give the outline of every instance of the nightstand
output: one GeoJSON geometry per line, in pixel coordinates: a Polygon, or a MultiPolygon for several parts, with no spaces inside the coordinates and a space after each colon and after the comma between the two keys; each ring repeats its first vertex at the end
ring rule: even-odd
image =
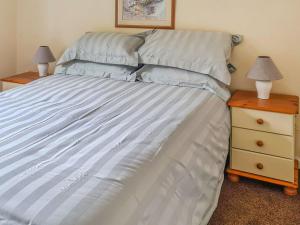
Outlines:
{"type": "Polygon", "coordinates": [[[0,79],[0,80],[2,83],[2,91],[4,91],[21,86],[31,82],[40,78],[38,73],[36,72],[26,72],[21,74],[20,74],[4,78],[0,79]]]}
{"type": "Polygon", "coordinates": [[[230,167],[227,171],[229,179],[233,182],[239,182],[239,177],[244,177],[258,180],[276,184],[284,187],[284,193],[288,195],[296,195],[298,187],[298,161],[295,160],[295,122],[299,107],[299,98],[295,96],[272,94],[269,100],[265,100],[257,99],[257,93],[249,91],[236,91],[232,97],[228,104],[231,108],[232,124],[232,131],[230,157],[230,167]]]}

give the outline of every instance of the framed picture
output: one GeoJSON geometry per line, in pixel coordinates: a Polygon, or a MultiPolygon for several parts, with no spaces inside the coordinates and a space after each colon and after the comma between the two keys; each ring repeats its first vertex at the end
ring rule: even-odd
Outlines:
{"type": "Polygon", "coordinates": [[[140,28],[175,29],[175,0],[116,0],[116,22],[115,27],[136,28],[140,28]]]}

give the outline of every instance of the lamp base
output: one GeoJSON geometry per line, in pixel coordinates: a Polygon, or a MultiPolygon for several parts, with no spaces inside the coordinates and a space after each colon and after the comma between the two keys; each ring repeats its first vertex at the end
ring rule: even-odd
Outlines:
{"type": "Polygon", "coordinates": [[[258,98],[261,99],[265,99],[265,100],[270,98],[270,94],[272,87],[272,81],[256,81],[256,86],[258,94],[258,98]]]}
{"type": "Polygon", "coordinates": [[[48,63],[46,64],[39,64],[37,65],[39,73],[40,78],[41,77],[44,77],[48,75],[49,64],[48,63]]]}

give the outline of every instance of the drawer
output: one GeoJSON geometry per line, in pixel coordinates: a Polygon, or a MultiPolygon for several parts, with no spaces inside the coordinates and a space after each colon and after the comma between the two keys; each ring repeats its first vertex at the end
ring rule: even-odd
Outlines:
{"type": "Polygon", "coordinates": [[[278,157],[265,155],[257,153],[241,150],[236,149],[232,148],[231,159],[231,168],[237,170],[259,175],[276,179],[290,182],[294,182],[294,160],[280,158],[278,157]],[[259,164],[264,168],[259,169],[259,164]]]}
{"type": "Polygon", "coordinates": [[[293,137],[289,136],[263,132],[251,130],[244,129],[233,127],[232,130],[232,147],[235,148],[253,151],[256,152],[276,156],[292,159],[294,159],[295,151],[295,142],[293,137]]]}
{"type": "Polygon", "coordinates": [[[9,82],[2,82],[2,91],[10,90],[11,89],[22,86],[22,84],[13,83],[9,82]]]}
{"type": "Polygon", "coordinates": [[[232,107],[232,126],[241,128],[245,128],[255,130],[268,132],[286,135],[294,136],[295,116],[293,115],[277,113],[247,109],[232,107]]]}

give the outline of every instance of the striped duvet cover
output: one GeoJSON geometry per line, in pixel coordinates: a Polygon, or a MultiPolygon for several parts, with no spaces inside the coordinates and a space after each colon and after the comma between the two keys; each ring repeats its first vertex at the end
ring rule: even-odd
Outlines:
{"type": "Polygon", "coordinates": [[[208,91],[185,87],[178,87],[139,83],[134,83],[80,76],[57,76],[41,79],[25,86],[0,94],[0,225],[152,225],[198,225],[207,223],[216,205],[223,178],[223,171],[228,149],[229,125],[229,113],[224,101],[208,91]]]}

